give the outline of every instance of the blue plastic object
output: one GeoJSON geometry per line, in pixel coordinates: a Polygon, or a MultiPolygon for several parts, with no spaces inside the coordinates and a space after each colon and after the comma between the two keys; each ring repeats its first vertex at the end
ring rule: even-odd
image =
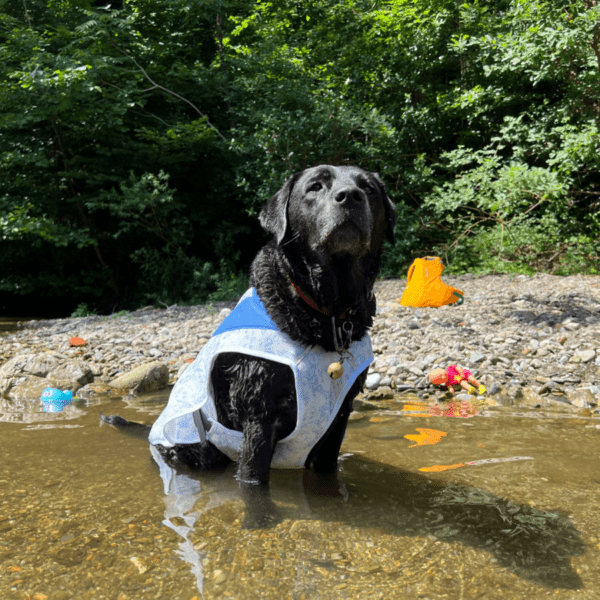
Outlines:
{"type": "Polygon", "coordinates": [[[71,402],[73,398],[72,392],[68,390],[62,391],[55,388],[47,388],[42,391],[41,399],[43,403],[43,408],[45,412],[59,412],[63,410],[65,406],[71,402]]]}

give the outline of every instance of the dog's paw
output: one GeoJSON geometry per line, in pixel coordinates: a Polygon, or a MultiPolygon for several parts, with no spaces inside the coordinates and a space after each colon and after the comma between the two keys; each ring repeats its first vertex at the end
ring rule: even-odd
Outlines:
{"type": "Polygon", "coordinates": [[[255,484],[239,481],[240,493],[245,505],[245,515],[241,526],[245,529],[261,529],[275,527],[283,518],[281,512],[271,498],[268,484],[255,484]]]}
{"type": "Polygon", "coordinates": [[[258,529],[268,529],[274,527],[284,519],[281,512],[273,502],[270,506],[256,507],[257,506],[249,507],[247,504],[245,514],[241,525],[243,529],[255,530],[258,529]]]}

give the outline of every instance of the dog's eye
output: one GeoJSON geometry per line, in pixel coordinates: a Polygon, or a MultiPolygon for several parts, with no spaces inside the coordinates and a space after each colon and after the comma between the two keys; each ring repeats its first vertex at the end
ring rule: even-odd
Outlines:
{"type": "Polygon", "coordinates": [[[315,182],[317,183],[313,183],[308,189],[309,192],[316,192],[320,191],[323,187],[323,185],[319,182],[315,182]]]}
{"type": "Polygon", "coordinates": [[[359,178],[357,182],[357,186],[368,195],[374,194],[374,190],[364,179],[360,178],[359,178]]]}

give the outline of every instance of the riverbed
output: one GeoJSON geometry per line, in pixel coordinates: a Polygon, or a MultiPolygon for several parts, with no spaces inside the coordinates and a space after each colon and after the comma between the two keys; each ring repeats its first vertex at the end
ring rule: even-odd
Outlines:
{"type": "Polygon", "coordinates": [[[270,489],[276,516],[266,528],[249,522],[231,466],[214,473],[175,472],[154,457],[146,441],[100,425],[99,413],[116,413],[139,422],[152,423],[168,399],[168,390],[159,393],[75,401],[59,413],[45,413],[42,407],[2,399],[0,432],[6,449],[0,479],[0,593],[3,598],[60,599],[216,598],[339,599],[375,598],[472,599],[521,598],[598,599],[600,587],[600,523],[597,518],[600,483],[600,427],[598,418],[490,405],[475,399],[449,408],[406,393],[353,414],[336,477],[317,477],[306,470],[273,471],[270,489]]]}

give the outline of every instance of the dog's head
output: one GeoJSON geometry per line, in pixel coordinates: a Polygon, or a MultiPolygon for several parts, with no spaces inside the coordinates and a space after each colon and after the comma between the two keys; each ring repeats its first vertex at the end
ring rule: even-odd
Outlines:
{"type": "Polygon", "coordinates": [[[360,256],[377,252],[381,248],[385,236],[394,245],[395,209],[385,190],[385,186],[378,175],[356,167],[321,165],[292,175],[278,192],[268,201],[260,212],[259,219],[264,229],[273,234],[278,245],[282,246],[298,238],[313,251],[325,251],[328,255],[345,254],[360,256]]]}

